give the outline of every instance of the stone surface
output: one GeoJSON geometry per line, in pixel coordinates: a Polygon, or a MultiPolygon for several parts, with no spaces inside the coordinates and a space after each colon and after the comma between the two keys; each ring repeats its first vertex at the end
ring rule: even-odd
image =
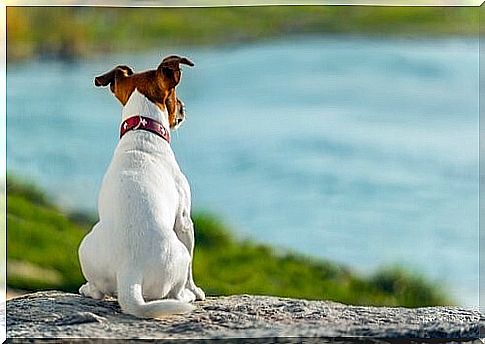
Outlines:
{"type": "Polygon", "coordinates": [[[185,338],[267,338],[354,337],[407,338],[453,338],[467,339],[478,338],[481,314],[475,310],[470,310],[454,307],[434,307],[413,309],[401,308],[351,306],[325,301],[312,301],[264,296],[238,295],[226,297],[210,297],[205,301],[196,303],[197,309],[190,314],[173,316],[162,319],[139,319],[122,313],[115,299],[99,301],[72,294],[55,291],[50,291],[24,295],[7,301],[7,337],[40,338],[65,337],[116,338],[185,338]]]}

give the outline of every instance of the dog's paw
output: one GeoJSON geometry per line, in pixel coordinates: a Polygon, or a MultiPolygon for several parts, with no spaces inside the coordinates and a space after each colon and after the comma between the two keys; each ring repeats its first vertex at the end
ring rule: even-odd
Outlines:
{"type": "Polygon", "coordinates": [[[184,288],[179,294],[177,298],[180,301],[189,303],[195,301],[196,297],[194,293],[190,290],[186,288],[184,288]]]}
{"type": "Polygon", "coordinates": [[[104,294],[98,290],[88,282],[89,283],[86,283],[79,288],[79,293],[84,296],[99,300],[100,300],[104,298],[104,294]]]}
{"type": "Polygon", "coordinates": [[[78,293],[84,296],[89,296],[87,295],[88,291],[88,283],[83,284],[81,287],[80,287],[78,291],[80,292],[78,293]]]}
{"type": "Polygon", "coordinates": [[[205,294],[203,290],[201,288],[194,286],[191,290],[194,294],[196,298],[196,300],[201,301],[205,300],[205,294]]]}

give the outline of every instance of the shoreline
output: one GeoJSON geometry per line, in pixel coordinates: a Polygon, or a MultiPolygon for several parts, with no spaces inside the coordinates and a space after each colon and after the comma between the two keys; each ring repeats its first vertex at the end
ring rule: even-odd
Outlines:
{"type": "MultiPolygon", "coordinates": [[[[333,33],[317,34],[295,33],[284,37],[276,36],[272,36],[259,39],[236,42],[229,44],[201,44],[197,45],[189,44],[183,44],[172,46],[164,47],[165,50],[181,50],[185,49],[190,50],[194,49],[201,51],[213,49],[228,50],[244,49],[244,48],[269,44],[276,44],[287,41],[298,43],[301,40],[327,41],[332,42],[341,40],[364,41],[383,42],[390,41],[400,43],[416,43],[435,42],[437,43],[451,41],[471,41],[477,38],[473,35],[440,35],[424,37],[411,37],[399,34],[382,36],[382,35],[346,33],[333,33]]],[[[103,53],[95,53],[95,48],[85,55],[70,56],[54,55],[44,55],[40,54],[18,59],[11,57],[7,58],[7,65],[16,66],[31,63],[63,63],[67,64],[94,61],[99,60],[107,56],[116,57],[153,54],[158,55],[160,51],[152,47],[146,47],[145,49],[121,50],[114,50],[103,53]]]]}
{"type": "Polygon", "coordinates": [[[110,8],[94,9],[89,7],[83,8],[7,8],[7,59],[28,59],[36,56],[59,57],[66,60],[123,51],[142,51],[157,46],[222,46],[232,42],[245,43],[303,34],[313,34],[323,36],[344,34],[377,37],[414,37],[473,36],[478,35],[478,12],[472,8],[388,8],[384,7],[348,8],[341,8],[337,6],[267,6],[269,7],[217,8],[174,8],[170,9],[158,8],[151,9],[143,8],[110,8]],[[141,35],[130,29],[137,26],[141,35]],[[48,28],[44,26],[45,21],[52,23],[48,28]],[[347,18],[345,24],[340,21],[343,17],[347,18]]]}

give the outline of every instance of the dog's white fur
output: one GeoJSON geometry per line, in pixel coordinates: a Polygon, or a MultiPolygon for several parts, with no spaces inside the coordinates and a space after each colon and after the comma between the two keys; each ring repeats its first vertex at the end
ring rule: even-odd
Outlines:
{"type": "MultiPolygon", "coordinates": [[[[140,317],[154,317],[191,311],[195,307],[188,302],[205,298],[204,292],[195,285],[192,275],[192,257],[194,242],[193,224],[190,217],[191,199],[189,184],[178,165],[170,145],[159,136],[145,130],[136,130],[126,133],[120,140],[103,180],[98,201],[99,221],[83,240],[79,249],[79,255],[82,271],[87,281],[79,290],[82,295],[98,299],[108,295],[116,296],[124,312],[140,317]]],[[[137,114],[152,118],[169,128],[168,113],[160,109],[135,89],[122,111],[122,121],[137,114]]]]}

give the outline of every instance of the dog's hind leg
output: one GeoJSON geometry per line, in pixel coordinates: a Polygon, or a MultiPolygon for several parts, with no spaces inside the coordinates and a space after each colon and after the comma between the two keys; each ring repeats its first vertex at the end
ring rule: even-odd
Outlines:
{"type": "Polygon", "coordinates": [[[185,287],[190,292],[194,294],[197,300],[205,300],[205,293],[201,288],[197,287],[194,281],[192,271],[192,262],[195,238],[194,237],[194,228],[193,223],[190,217],[190,212],[186,210],[185,211],[179,212],[179,214],[176,218],[175,225],[174,229],[179,240],[184,244],[188,251],[190,255],[190,259],[187,279],[185,287]]]}
{"type": "Polygon", "coordinates": [[[106,296],[91,283],[88,282],[86,283],[80,287],[79,292],[81,294],[84,296],[99,300],[103,299],[106,296]]]}

